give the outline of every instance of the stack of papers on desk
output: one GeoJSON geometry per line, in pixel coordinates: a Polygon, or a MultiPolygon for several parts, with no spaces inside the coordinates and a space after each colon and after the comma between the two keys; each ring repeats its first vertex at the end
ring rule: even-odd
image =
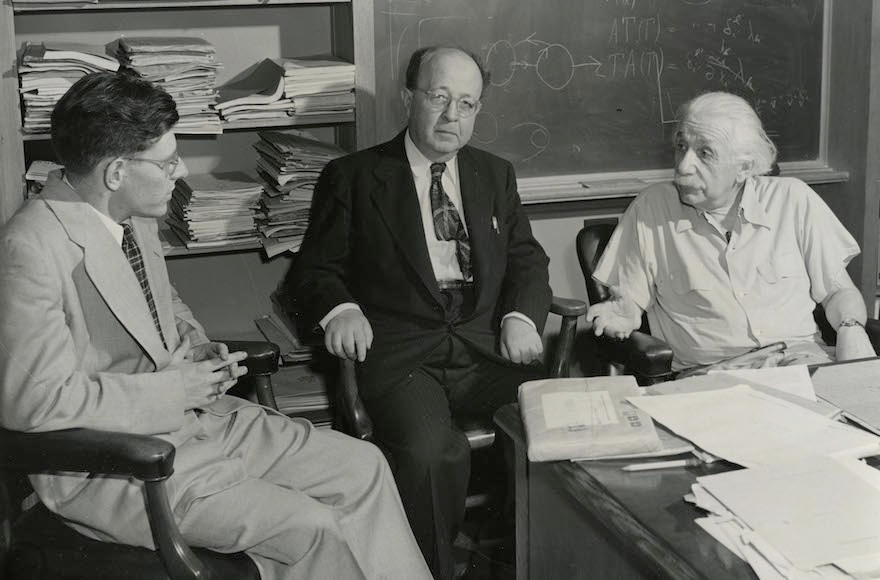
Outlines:
{"type": "Polygon", "coordinates": [[[609,376],[601,377],[535,380],[520,384],[518,396],[525,429],[529,461],[542,461],[592,458],[646,454],[661,451],[662,445],[650,417],[628,402],[637,397],[640,391],[633,376],[609,376]]]}
{"type": "Polygon", "coordinates": [[[880,476],[880,472],[859,460],[803,455],[770,465],[697,478],[697,483],[693,485],[693,503],[710,513],[708,517],[696,520],[699,525],[733,552],[748,562],[761,580],[824,578],[880,578],[880,476]]]}
{"type": "Polygon", "coordinates": [[[180,118],[174,129],[176,133],[213,134],[222,132],[219,116],[215,108],[217,98],[216,83],[216,71],[221,66],[216,57],[215,48],[206,39],[195,37],[123,37],[118,40],[116,53],[119,61],[134,69],[146,79],[158,84],[172,96],[175,102],[180,118]]]}
{"type": "Polygon", "coordinates": [[[711,514],[696,523],[751,565],[761,580],[791,578],[880,578],[880,490],[880,473],[859,459],[880,454],[880,437],[828,417],[827,403],[810,400],[810,392],[798,384],[788,385],[789,392],[742,384],[729,386],[742,378],[720,374],[675,381],[649,388],[649,392],[673,393],[629,398],[630,403],[648,413],[655,421],[709,453],[748,468],[699,478],[688,499],[711,514]]]}
{"type": "Polygon", "coordinates": [[[812,379],[816,394],[823,400],[841,409],[845,418],[880,436],[880,359],[871,359],[866,361],[850,362],[817,368],[814,373],[812,379]]]}

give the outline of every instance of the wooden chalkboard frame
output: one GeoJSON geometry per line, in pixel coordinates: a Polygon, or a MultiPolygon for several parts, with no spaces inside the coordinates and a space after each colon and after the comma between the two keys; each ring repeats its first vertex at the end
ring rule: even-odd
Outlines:
{"type": "MultiPolygon", "coordinates": [[[[518,187],[524,203],[546,203],[633,196],[650,183],[672,179],[672,168],[632,171],[554,175],[518,178],[518,187]]],[[[376,64],[376,26],[375,22],[376,0],[357,0],[352,3],[354,43],[354,57],[357,64],[357,106],[356,110],[357,128],[356,143],[361,148],[376,144],[379,134],[378,127],[399,121],[385,118],[375,102],[377,91],[376,64]]],[[[829,109],[829,66],[832,37],[830,24],[833,0],[825,0],[823,7],[823,30],[818,153],[816,159],[796,162],[784,162],[780,164],[782,174],[798,177],[811,184],[838,183],[850,178],[847,172],[831,168],[828,163],[829,109]]]]}

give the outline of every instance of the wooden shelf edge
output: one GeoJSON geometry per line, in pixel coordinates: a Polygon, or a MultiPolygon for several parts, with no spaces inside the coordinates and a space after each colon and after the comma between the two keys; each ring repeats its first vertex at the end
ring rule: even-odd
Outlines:
{"type": "MultiPolygon", "coordinates": [[[[177,137],[214,137],[228,131],[243,131],[257,129],[276,128],[280,129],[299,126],[330,125],[338,125],[355,122],[355,116],[353,112],[341,113],[321,115],[292,116],[287,119],[257,120],[250,122],[223,123],[221,133],[206,133],[174,132],[177,137]]],[[[45,141],[51,138],[50,133],[25,133],[21,132],[22,141],[45,141]]]]}
{"type": "Polygon", "coordinates": [[[47,2],[12,2],[14,13],[37,12],[98,10],[137,10],[161,8],[184,9],[211,7],[252,7],[309,4],[350,4],[353,0],[179,0],[108,0],[110,1],[53,3],[47,2]]]}

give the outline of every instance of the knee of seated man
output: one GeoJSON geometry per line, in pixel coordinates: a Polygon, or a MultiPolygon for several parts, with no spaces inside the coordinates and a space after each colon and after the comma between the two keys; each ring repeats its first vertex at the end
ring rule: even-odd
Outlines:
{"type": "Polygon", "coordinates": [[[470,455],[470,448],[465,434],[457,429],[452,429],[441,432],[424,432],[409,438],[404,448],[409,460],[429,468],[436,467],[444,467],[457,464],[468,459],[470,455]]]}

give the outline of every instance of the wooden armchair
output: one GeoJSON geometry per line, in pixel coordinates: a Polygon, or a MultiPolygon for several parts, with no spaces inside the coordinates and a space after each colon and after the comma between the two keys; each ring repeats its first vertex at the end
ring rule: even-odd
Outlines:
{"type": "MultiPolygon", "coordinates": [[[[175,446],[157,437],[83,429],[73,429],[40,433],[23,433],[0,429],[0,577],[10,580],[77,579],[125,580],[260,579],[255,563],[243,553],[222,554],[186,545],[173,518],[164,482],[173,474],[175,446]],[[40,504],[20,514],[19,503],[30,491],[26,474],[65,471],[132,477],[144,482],[145,504],[157,550],[98,541],[83,537],[40,504]]],[[[246,350],[248,373],[239,382],[254,388],[260,404],[276,408],[270,377],[278,369],[279,349],[273,343],[227,341],[230,350],[246,350]]]]}
{"type": "MultiPolygon", "coordinates": [[[[599,355],[607,366],[608,374],[633,374],[641,385],[649,385],[675,378],[671,366],[673,355],[672,349],[661,339],[651,336],[647,318],[643,316],[642,327],[627,339],[620,341],[603,336],[596,338],[599,348],[599,355]]],[[[593,272],[616,226],[616,220],[598,220],[587,222],[577,235],[576,243],[579,261],[584,277],[590,303],[595,304],[609,298],[608,289],[593,279],[593,272]]],[[[827,320],[822,306],[818,304],[813,314],[825,342],[833,347],[836,343],[836,333],[827,320]]],[[[880,321],[868,318],[865,329],[876,352],[880,353],[880,321]]]]}
{"type": "MultiPolygon", "coordinates": [[[[360,398],[357,385],[355,363],[348,360],[342,360],[336,396],[337,413],[343,430],[355,437],[369,441],[373,441],[373,425],[360,398]]],[[[581,300],[553,297],[550,312],[561,317],[559,338],[547,366],[547,375],[551,377],[568,377],[578,317],[586,313],[586,304],[581,300]]],[[[471,450],[491,446],[495,438],[494,426],[490,417],[487,423],[473,425],[465,429],[471,450]]]]}

